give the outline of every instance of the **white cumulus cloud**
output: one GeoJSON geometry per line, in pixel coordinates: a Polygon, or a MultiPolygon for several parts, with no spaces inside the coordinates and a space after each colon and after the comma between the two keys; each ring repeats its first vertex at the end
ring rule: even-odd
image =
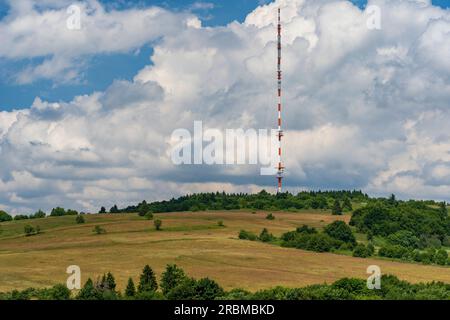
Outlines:
{"type": "MultiPolygon", "coordinates": [[[[273,3],[256,8],[243,23],[234,22],[226,26],[203,28],[191,14],[169,12],[158,8],[106,11],[95,1],[79,2],[86,10],[85,25],[79,34],[53,28],[55,23],[63,23],[63,8],[52,10],[36,10],[32,0],[12,12],[10,17],[0,23],[0,37],[8,44],[0,48],[0,56],[9,59],[46,55],[53,59],[75,59],[100,52],[129,51],[156,39],[150,64],[138,72],[132,81],[117,80],[105,91],[77,97],[69,102],[56,102],[37,99],[29,109],[0,113],[0,202],[3,207],[17,212],[60,205],[85,210],[96,210],[101,205],[124,205],[145,199],[152,200],[189,192],[218,190],[255,191],[262,187],[273,188],[274,178],[259,176],[259,166],[174,166],[170,158],[170,137],[173,129],[184,128],[192,131],[194,120],[201,120],[207,128],[273,128],[276,122],[276,8],[281,7],[284,32],[283,68],[285,147],[284,153],[287,170],[285,182],[289,188],[360,188],[375,194],[395,193],[402,197],[424,197],[450,200],[450,135],[447,128],[450,118],[450,96],[449,41],[450,11],[433,6],[428,1],[370,0],[368,5],[380,7],[381,30],[367,29],[367,13],[345,0],[278,0],[273,3]]],[[[23,83],[38,77],[68,76],[64,65],[53,73],[42,65],[29,72],[30,78],[21,78],[23,83]]]]}

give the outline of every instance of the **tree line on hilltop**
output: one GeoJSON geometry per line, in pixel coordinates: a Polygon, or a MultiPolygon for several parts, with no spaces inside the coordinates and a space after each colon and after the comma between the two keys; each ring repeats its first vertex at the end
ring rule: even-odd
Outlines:
{"type": "MultiPolygon", "coordinates": [[[[109,211],[109,213],[134,213],[138,212],[144,214],[150,211],[154,213],[160,213],[190,211],[221,210],[239,210],[243,209],[256,210],[286,210],[295,211],[303,209],[321,209],[326,210],[331,209],[340,215],[344,211],[352,211],[352,202],[361,203],[370,200],[369,196],[361,191],[303,191],[295,195],[288,192],[276,194],[271,194],[263,190],[256,194],[215,192],[217,193],[201,193],[183,196],[165,201],[157,201],[149,203],[145,200],[136,205],[129,206],[123,209],[119,209],[115,204],[109,211]]],[[[99,213],[107,213],[106,207],[102,207],[99,213]]]]}

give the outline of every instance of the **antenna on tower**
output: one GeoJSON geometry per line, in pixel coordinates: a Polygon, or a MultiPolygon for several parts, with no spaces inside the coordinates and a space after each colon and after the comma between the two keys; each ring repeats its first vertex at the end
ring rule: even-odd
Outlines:
{"type": "Polygon", "coordinates": [[[281,54],[282,50],[281,43],[281,10],[282,9],[278,8],[278,59],[277,68],[278,90],[278,128],[277,132],[278,140],[278,158],[277,175],[278,187],[277,192],[280,193],[282,192],[282,185],[284,174],[285,168],[282,163],[282,146],[281,141],[283,136],[282,125],[282,82],[281,59],[282,55],[281,54]]]}

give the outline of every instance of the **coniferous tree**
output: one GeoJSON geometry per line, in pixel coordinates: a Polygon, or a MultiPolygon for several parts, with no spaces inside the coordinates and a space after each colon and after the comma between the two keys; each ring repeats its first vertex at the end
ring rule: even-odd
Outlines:
{"type": "Polygon", "coordinates": [[[342,209],[346,211],[352,211],[353,209],[351,202],[348,197],[345,197],[343,201],[342,209]]]}
{"type": "Polygon", "coordinates": [[[109,272],[108,272],[105,280],[107,289],[112,290],[110,291],[115,291],[116,287],[116,284],[114,276],[109,272]]]}
{"type": "Polygon", "coordinates": [[[272,241],[274,237],[273,236],[271,233],[269,233],[268,229],[264,228],[261,233],[259,237],[259,240],[263,242],[268,242],[272,241]]]}
{"type": "Polygon", "coordinates": [[[101,214],[105,214],[106,212],[106,208],[103,206],[102,206],[99,212],[101,214]]]}
{"type": "Polygon", "coordinates": [[[165,295],[169,294],[167,293],[188,278],[187,277],[182,269],[177,266],[178,265],[173,264],[169,264],[168,266],[167,264],[166,270],[162,275],[160,284],[163,294],[165,295]]]}
{"type": "Polygon", "coordinates": [[[84,300],[93,300],[97,298],[97,293],[93,282],[91,278],[89,278],[77,296],[77,299],[84,300]]]}
{"type": "Polygon", "coordinates": [[[134,282],[133,282],[132,278],[129,278],[126,289],[125,290],[125,296],[130,298],[135,296],[136,295],[136,291],[134,282]]]}
{"type": "Polygon", "coordinates": [[[393,206],[397,205],[397,203],[396,196],[393,194],[392,193],[387,202],[391,205],[395,205],[393,206]]]}
{"type": "Polygon", "coordinates": [[[334,202],[332,209],[332,214],[335,215],[342,215],[342,210],[339,200],[336,199],[334,202]]]}
{"type": "Polygon", "coordinates": [[[146,265],[144,268],[142,273],[140,277],[140,280],[138,288],[138,293],[156,291],[158,287],[155,275],[153,271],[149,265],[146,265]]]}

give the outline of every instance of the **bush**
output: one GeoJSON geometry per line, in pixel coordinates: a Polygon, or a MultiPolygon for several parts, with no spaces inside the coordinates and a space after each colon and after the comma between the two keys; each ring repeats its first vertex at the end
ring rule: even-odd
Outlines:
{"type": "Polygon", "coordinates": [[[15,221],[24,220],[26,220],[30,218],[26,215],[16,215],[14,218],[15,221]]]}
{"type": "Polygon", "coordinates": [[[224,227],[225,226],[223,221],[221,220],[217,222],[217,225],[220,227],[224,227]]]}
{"type": "Polygon", "coordinates": [[[70,209],[67,210],[65,215],[72,216],[74,216],[79,215],[78,211],[70,209]]]}
{"type": "Polygon", "coordinates": [[[308,225],[303,225],[302,227],[298,227],[296,230],[297,233],[312,234],[316,234],[317,232],[317,230],[315,228],[307,226],[308,225]]]}
{"type": "Polygon", "coordinates": [[[300,234],[295,231],[292,231],[282,234],[281,239],[284,242],[288,242],[295,241],[295,240],[299,235],[300,234]]]}
{"type": "Polygon", "coordinates": [[[435,254],[433,258],[433,262],[440,265],[446,265],[448,261],[448,254],[446,250],[440,249],[435,254]]]}
{"type": "Polygon", "coordinates": [[[199,280],[196,280],[192,278],[188,278],[174,288],[168,292],[167,297],[170,300],[213,300],[224,295],[224,290],[214,281],[208,278],[204,278],[199,280]]]}
{"type": "Polygon", "coordinates": [[[85,222],[85,220],[83,216],[82,215],[78,215],[75,220],[76,220],[76,223],[79,224],[84,224],[85,222]]]}
{"type": "Polygon", "coordinates": [[[67,287],[67,286],[60,284],[58,284],[50,288],[48,296],[50,300],[70,300],[71,298],[71,292],[67,287]]]}
{"type": "Polygon", "coordinates": [[[349,251],[353,251],[354,247],[354,245],[349,243],[342,243],[339,248],[339,250],[349,251]]]}
{"type": "Polygon", "coordinates": [[[285,247],[294,247],[298,249],[308,250],[312,251],[321,252],[328,252],[332,250],[332,249],[336,249],[342,246],[344,242],[332,238],[328,235],[324,233],[315,233],[315,229],[312,228],[307,231],[302,227],[303,232],[299,232],[295,231],[286,233],[281,236],[281,238],[283,241],[281,245],[285,247]]]}
{"type": "Polygon", "coordinates": [[[159,231],[161,230],[162,225],[162,221],[158,219],[154,221],[154,225],[156,230],[159,231]]]}
{"type": "Polygon", "coordinates": [[[100,226],[98,226],[98,225],[94,227],[93,232],[98,235],[105,234],[106,234],[106,230],[100,226]]]}
{"type": "Polygon", "coordinates": [[[243,230],[242,229],[239,233],[239,239],[245,240],[256,241],[257,239],[257,237],[254,233],[243,230]]]}
{"type": "Polygon", "coordinates": [[[29,225],[25,225],[24,228],[24,232],[27,237],[30,236],[36,235],[40,233],[40,228],[38,225],[35,229],[33,226],[29,225]]]}
{"type": "Polygon", "coordinates": [[[368,257],[372,255],[372,254],[371,250],[362,244],[357,244],[353,252],[353,257],[367,258],[368,257]]]}
{"type": "Polygon", "coordinates": [[[275,216],[271,213],[267,215],[266,218],[268,220],[274,220],[275,218],[275,216]]]}
{"type": "Polygon", "coordinates": [[[353,234],[351,229],[345,222],[341,221],[336,221],[324,227],[324,232],[331,237],[337,240],[338,240],[355,245],[356,245],[356,240],[353,234]]]}
{"type": "Polygon", "coordinates": [[[195,290],[196,280],[192,278],[189,278],[185,279],[179,284],[175,287],[170,290],[166,295],[167,299],[172,300],[193,300],[196,298],[196,294],[195,290]]]}
{"type": "Polygon", "coordinates": [[[270,242],[274,240],[274,236],[271,234],[269,232],[265,227],[258,238],[258,239],[263,242],[270,242]]]}
{"type": "Polygon", "coordinates": [[[393,245],[391,246],[387,246],[383,247],[378,251],[378,255],[384,257],[400,259],[407,259],[414,254],[412,252],[410,249],[397,245],[393,245]]]}
{"type": "Polygon", "coordinates": [[[319,252],[328,252],[332,250],[334,248],[336,248],[340,246],[341,242],[335,240],[325,234],[314,234],[310,235],[301,236],[303,237],[307,240],[305,246],[302,246],[302,241],[299,242],[299,246],[298,244],[296,248],[319,252]]]}
{"type": "Polygon", "coordinates": [[[219,300],[248,300],[252,298],[252,294],[244,289],[236,288],[225,293],[224,295],[217,298],[219,300]]]}
{"type": "Polygon", "coordinates": [[[344,278],[334,282],[331,286],[331,287],[335,289],[342,290],[353,297],[351,298],[354,298],[358,295],[362,295],[366,294],[371,291],[367,288],[367,281],[366,281],[359,279],[348,278],[344,278]]]}
{"type": "Polygon", "coordinates": [[[144,217],[145,217],[145,219],[149,220],[153,220],[154,216],[152,212],[150,211],[146,213],[144,217]]]}
{"type": "Polygon", "coordinates": [[[147,301],[152,300],[156,300],[161,301],[159,300],[164,300],[164,296],[159,292],[155,291],[146,291],[144,292],[140,292],[136,293],[135,298],[135,300],[145,300],[147,301]]]}
{"type": "Polygon", "coordinates": [[[411,256],[414,261],[423,263],[424,264],[430,264],[434,262],[434,258],[437,250],[430,248],[423,252],[422,252],[418,250],[414,250],[411,256]]]}

